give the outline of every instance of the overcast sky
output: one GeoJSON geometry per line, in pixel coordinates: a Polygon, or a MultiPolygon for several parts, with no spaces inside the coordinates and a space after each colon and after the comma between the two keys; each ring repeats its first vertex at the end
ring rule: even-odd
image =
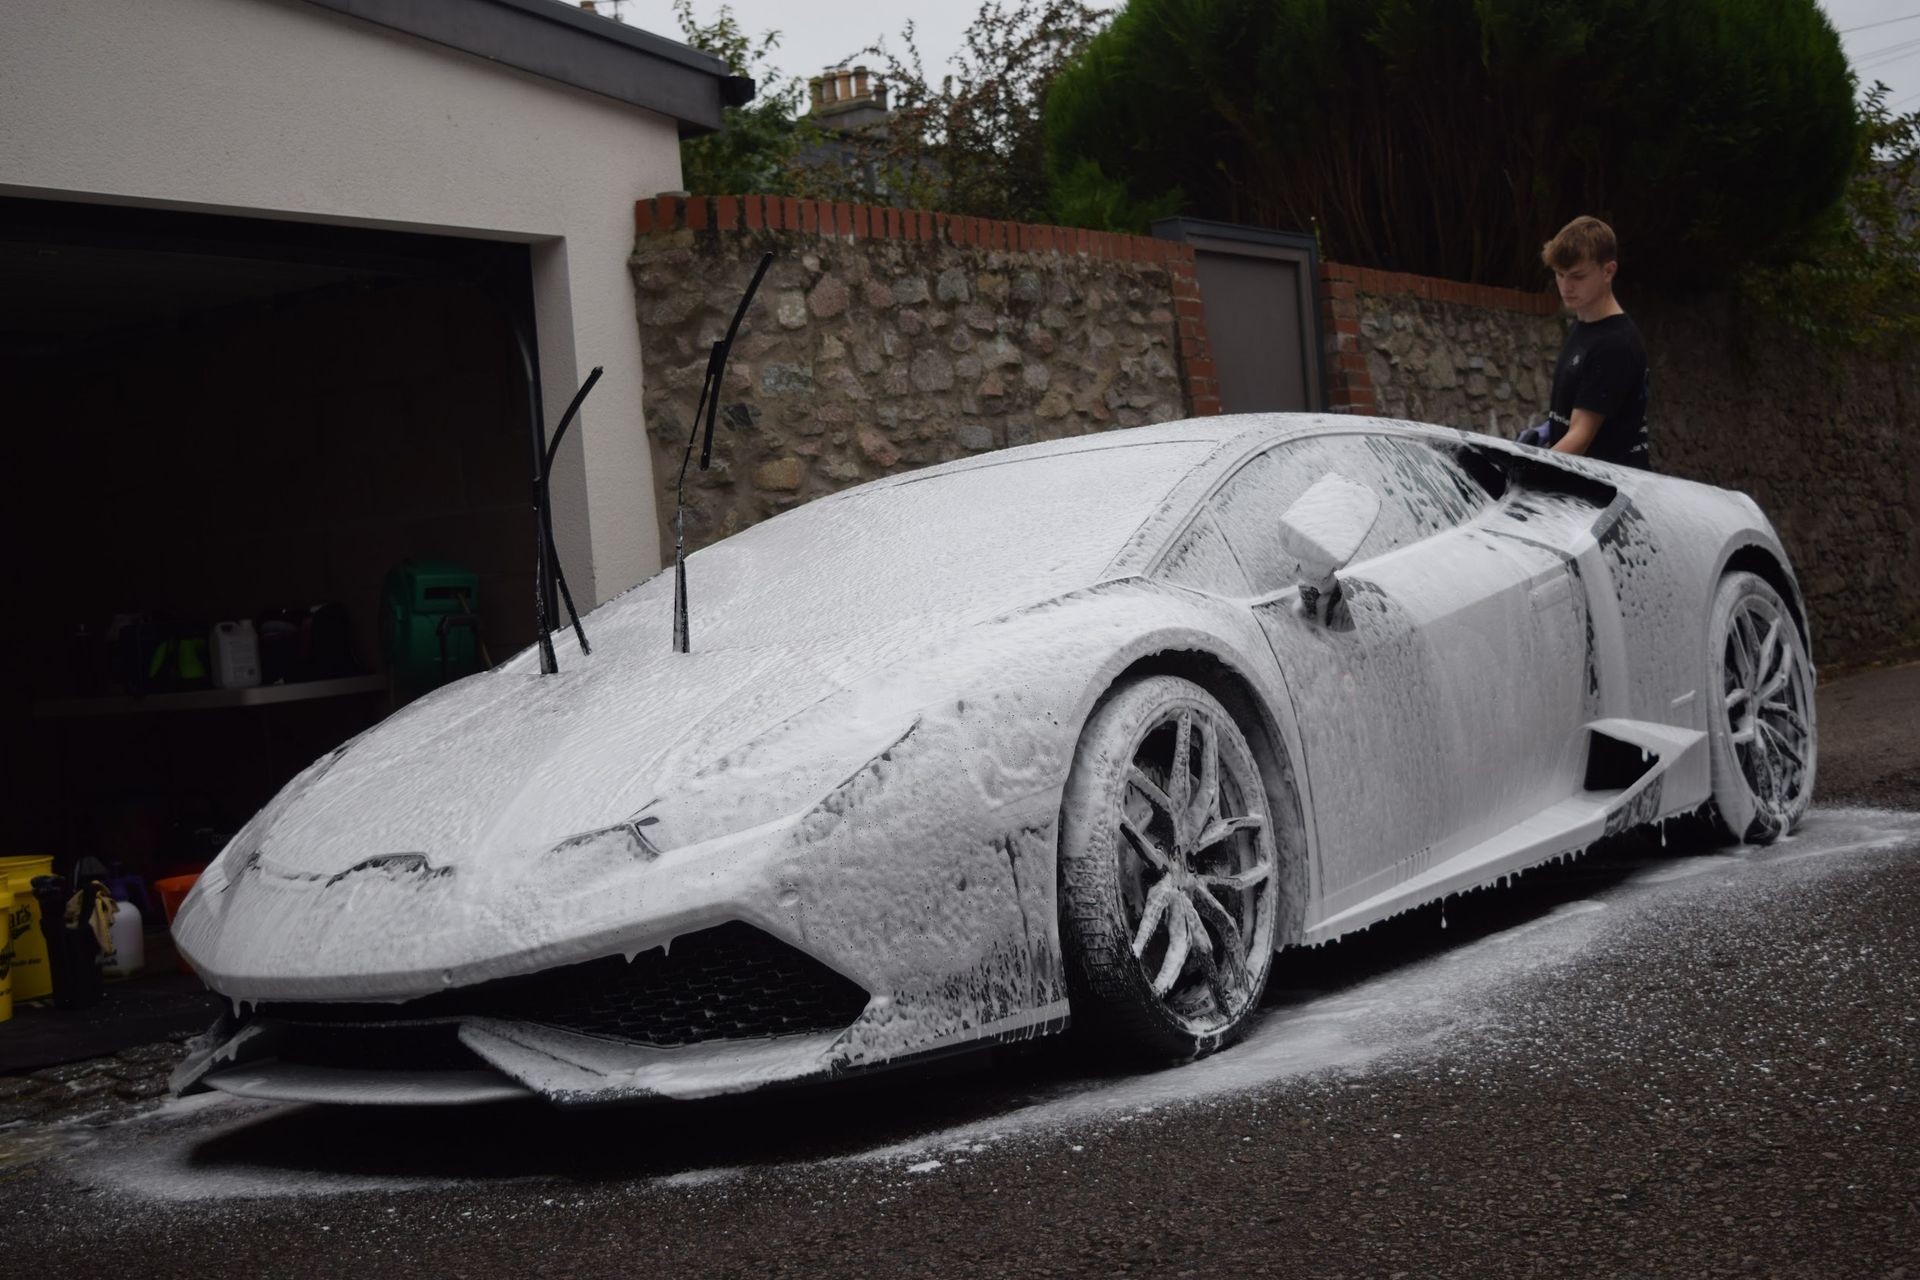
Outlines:
{"type": "Polygon", "coordinates": [[[1890,85],[1890,106],[1899,111],[1920,110],[1920,0],[1822,0],[1822,5],[1837,28],[1843,32],[1842,41],[1864,87],[1877,79],[1890,85]]]}
{"type": "MultiPolygon", "coordinates": [[[[935,76],[961,44],[961,36],[977,8],[977,0],[902,0],[878,6],[870,0],[733,0],[730,6],[746,32],[780,31],[782,40],[774,55],[775,64],[784,74],[813,75],[884,36],[894,45],[903,22],[912,18],[929,76],[935,76]]],[[[1898,110],[1920,110],[1920,0],[1819,0],[1838,30],[1864,86],[1879,78],[1891,86],[1891,102],[1898,110]]],[[[668,0],[618,0],[618,16],[629,23],[675,38],[681,35],[668,0]]],[[[694,0],[694,10],[703,22],[711,21],[722,6],[718,0],[694,0]]],[[[601,0],[602,12],[612,7],[610,0],[601,0]]],[[[1098,7],[1118,7],[1097,0],[1098,7]]]]}

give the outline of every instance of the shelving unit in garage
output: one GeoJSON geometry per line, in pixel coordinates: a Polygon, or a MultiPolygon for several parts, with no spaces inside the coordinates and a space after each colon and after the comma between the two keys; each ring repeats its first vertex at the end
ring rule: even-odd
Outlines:
{"type": "Polygon", "coordinates": [[[0,760],[19,802],[0,808],[0,851],[50,856],[62,876],[90,858],[146,882],[203,865],[292,774],[434,683],[393,684],[379,627],[387,573],[407,561],[452,562],[469,570],[476,626],[494,652],[511,653],[532,638],[532,610],[510,607],[532,596],[532,515],[527,502],[530,403],[516,326],[532,326],[526,246],[209,215],[0,198],[0,276],[9,280],[10,319],[0,327],[0,378],[17,431],[6,442],[9,474],[31,479],[0,514],[0,531],[22,571],[8,627],[0,628],[0,760]],[[261,628],[293,633],[299,656],[252,687],[213,688],[215,627],[230,619],[261,628]]]}

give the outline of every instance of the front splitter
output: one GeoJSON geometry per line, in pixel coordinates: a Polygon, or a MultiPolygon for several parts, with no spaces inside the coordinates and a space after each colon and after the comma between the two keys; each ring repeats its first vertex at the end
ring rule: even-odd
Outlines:
{"type": "Polygon", "coordinates": [[[526,1099],[537,1096],[533,1090],[492,1070],[398,1071],[328,1067],[273,1061],[220,1069],[204,1076],[201,1082],[209,1088],[240,1097],[277,1102],[404,1106],[465,1105],[526,1099]]]}
{"type": "Polygon", "coordinates": [[[471,1066],[439,1064],[430,1069],[416,1069],[372,1055],[351,1064],[328,1065],[286,1060],[280,1054],[290,1041],[285,1026],[265,1017],[237,1027],[226,1017],[195,1042],[170,1083],[177,1094],[210,1089],[261,1100],[361,1105],[459,1105],[535,1097],[563,1105],[698,1099],[830,1076],[836,1071],[835,1048],[842,1030],[666,1047],[613,1041],[526,1022],[477,1017],[445,1022],[471,1059],[471,1066]]]}

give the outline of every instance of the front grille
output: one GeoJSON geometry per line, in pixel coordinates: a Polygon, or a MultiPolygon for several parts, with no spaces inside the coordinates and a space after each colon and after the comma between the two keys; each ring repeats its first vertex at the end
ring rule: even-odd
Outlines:
{"type": "Polygon", "coordinates": [[[745,924],[734,923],[676,940],[668,952],[647,952],[630,963],[617,959],[591,981],[558,983],[523,1006],[525,1018],[581,1033],[660,1045],[684,1045],[719,1039],[751,1038],[845,1027],[865,1008],[867,993],[814,959],[745,924]]]}
{"type": "Polygon", "coordinates": [[[393,1031],[392,1023],[480,1016],[534,1022],[574,1032],[633,1043],[668,1046],[836,1029],[852,1023],[866,1005],[867,992],[816,960],[745,923],[733,922],[676,939],[667,951],[646,951],[630,962],[616,956],[519,978],[500,980],[394,1005],[350,1004],[269,1004],[257,1010],[260,1017],[312,1026],[322,1024],[363,1026],[377,1033],[393,1031]]]}

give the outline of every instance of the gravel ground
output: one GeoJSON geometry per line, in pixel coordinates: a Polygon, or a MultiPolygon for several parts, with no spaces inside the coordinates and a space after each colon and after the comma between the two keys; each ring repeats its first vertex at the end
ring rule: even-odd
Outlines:
{"type": "MultiPolygon", "coordinates": [[[[1728,851],[1675,854],[1631,843],[1293,960],[1277,973],[1267,1023],[1245,1047],[1181,1070],[1134,1077],[1058,1048],[845,1087],[657,1110],[560,1115],[540,1108],[345,1113],[231,1102],[75,1104],[114,1092],[88,1071],[0,1097],[0,1106],[58,1089],[89,1119],[0,1127],[0,1213],[37,1222],[35,1264],[55,1275],[128,1267],[143,1275],[370,1273],[382,1275],[947,1275],[1631,1276],[1920,1277],[1920,1119],[1912,1100],[1920,1039],[1920,817],[1817,810],[1808,831],[1879,830],[1873,850],[1784,843],[1760,861],[1728,851]],[[1292,1045],[1308,1046],[1294,1067],[1273,1066],[1292,1045]]],[[[1822,689],[1822,797],[1920,811],[1920,742],[1880,730],[1920,696],[1920,666],[1822,689]]]]}

